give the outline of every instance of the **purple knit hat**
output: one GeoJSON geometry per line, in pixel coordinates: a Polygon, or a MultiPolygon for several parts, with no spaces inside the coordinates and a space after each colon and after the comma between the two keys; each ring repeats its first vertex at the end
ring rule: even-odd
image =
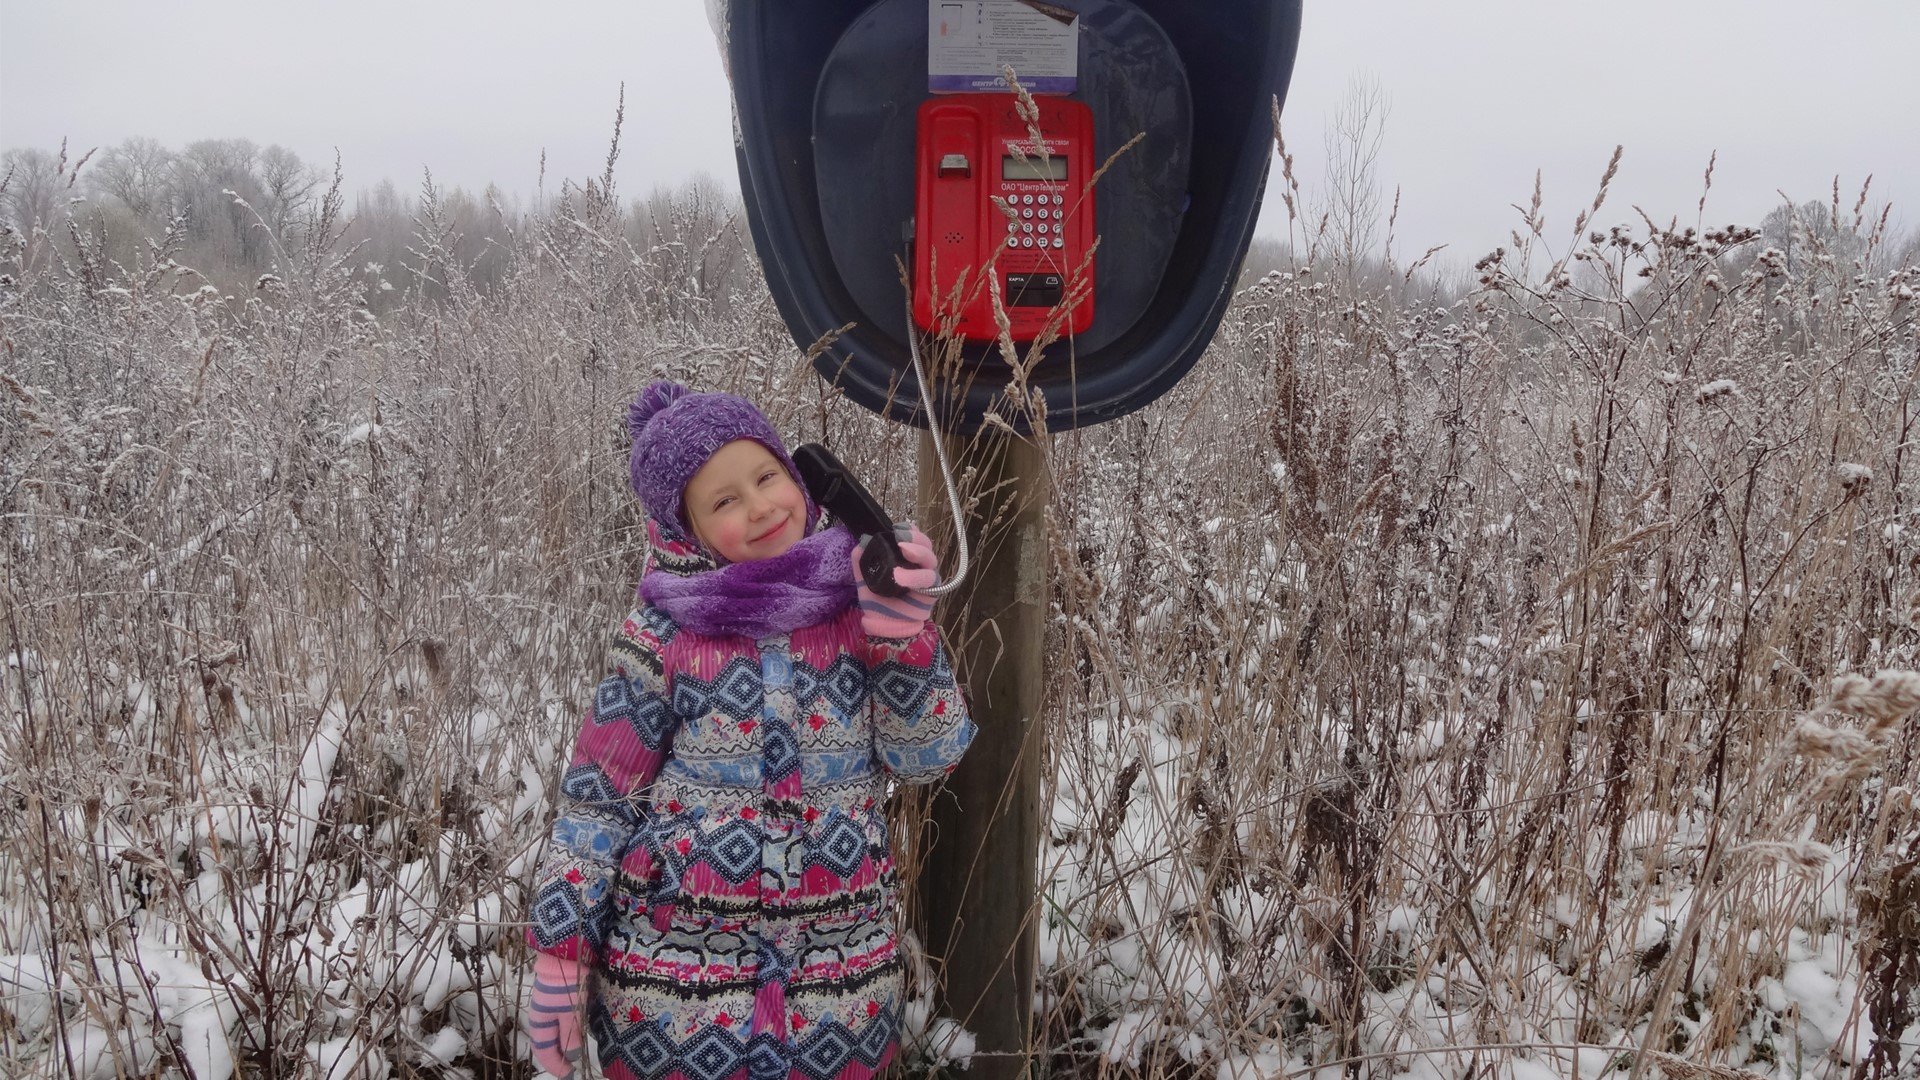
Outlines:
{"type": "Polygon", "coordinates": [[[628,429],[633,441],[630,457],[630,477],[633,490],[667,539],[697,542],[684,512],[683,493],[694,474],[723,446],[738,439],[751,439],[766,447],[787,470],[804,494],[806,509],[806,531],[811,534],[819,514],[776,430],[758,408],[745,398],[725,393],[696,393],[673,381],[661,380],[647,386],[628,407],[628,429]]]}

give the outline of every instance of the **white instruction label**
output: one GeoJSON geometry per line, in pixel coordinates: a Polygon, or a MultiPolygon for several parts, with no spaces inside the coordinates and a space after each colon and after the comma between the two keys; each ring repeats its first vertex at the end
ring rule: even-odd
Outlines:
{"type": "Polygon", "coordinates": [[[1002,70],[1011,66],[1022,86],[1032,93],[1068,94],[1076,90],[1079,24],[1078,14],[1057,5],[1036,0],[929,0],[929,90],[936,93],[1008,91],[1002,70]]]}

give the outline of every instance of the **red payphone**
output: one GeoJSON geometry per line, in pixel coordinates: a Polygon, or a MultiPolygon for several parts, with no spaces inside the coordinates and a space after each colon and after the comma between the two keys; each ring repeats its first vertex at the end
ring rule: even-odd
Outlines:
{"type": "Polygon", "coordinates": [[[1070,297],[1079,297],[1058,327],[1061,334],[1083,334],[1093,321],[1093,261],[1089,256],[1096,235],[1093,196],[1093,123],[1087,104],[1065,98],[1035,97],[1038,114],[1032,126],[1018,114],[1016,96],[1002,92],[931,97],[918,111],[916,218],[913,299],[914,320],[922,330],[944,330],[950,318],[953,332],[969,340],[992,340],[1000,333],[993,311],[997,295],[1015,341],[1030,341],[1041,333],[1056,307],[1070,297]]]}

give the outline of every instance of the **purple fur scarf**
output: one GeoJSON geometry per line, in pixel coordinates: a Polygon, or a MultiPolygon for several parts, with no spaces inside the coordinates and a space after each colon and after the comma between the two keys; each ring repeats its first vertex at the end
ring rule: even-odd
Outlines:
{"type": "Polygon", "coordinates": [[[855,602],[857,589],[851,559],[856,542],[845,528],[835,527],[816,532],[775,558],[731,564],[695,573],[677,573],[657,567],[644,575],[639,589],[643,599],[668,615],[678,626],[707,636],[744,636],[756,640],[825,622],[855,602]]]}

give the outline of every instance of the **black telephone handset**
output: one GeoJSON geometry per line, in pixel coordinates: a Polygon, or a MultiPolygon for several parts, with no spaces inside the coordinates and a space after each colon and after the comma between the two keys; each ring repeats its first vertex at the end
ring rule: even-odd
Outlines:
{"type": "Polygon", "coordinates": [[[907,591],[894,580],[894,570],[904,563],[892,521],[882,506],[838,459],[821,444],[809,443],[796,447],[792,456],[804,484],[815,503],[829,512],[855,536],[865,535],[873,538],[865,545],[860,558],[861,575],[870,590],[879,595],[895,598],[905,597],[907,591]]]}

